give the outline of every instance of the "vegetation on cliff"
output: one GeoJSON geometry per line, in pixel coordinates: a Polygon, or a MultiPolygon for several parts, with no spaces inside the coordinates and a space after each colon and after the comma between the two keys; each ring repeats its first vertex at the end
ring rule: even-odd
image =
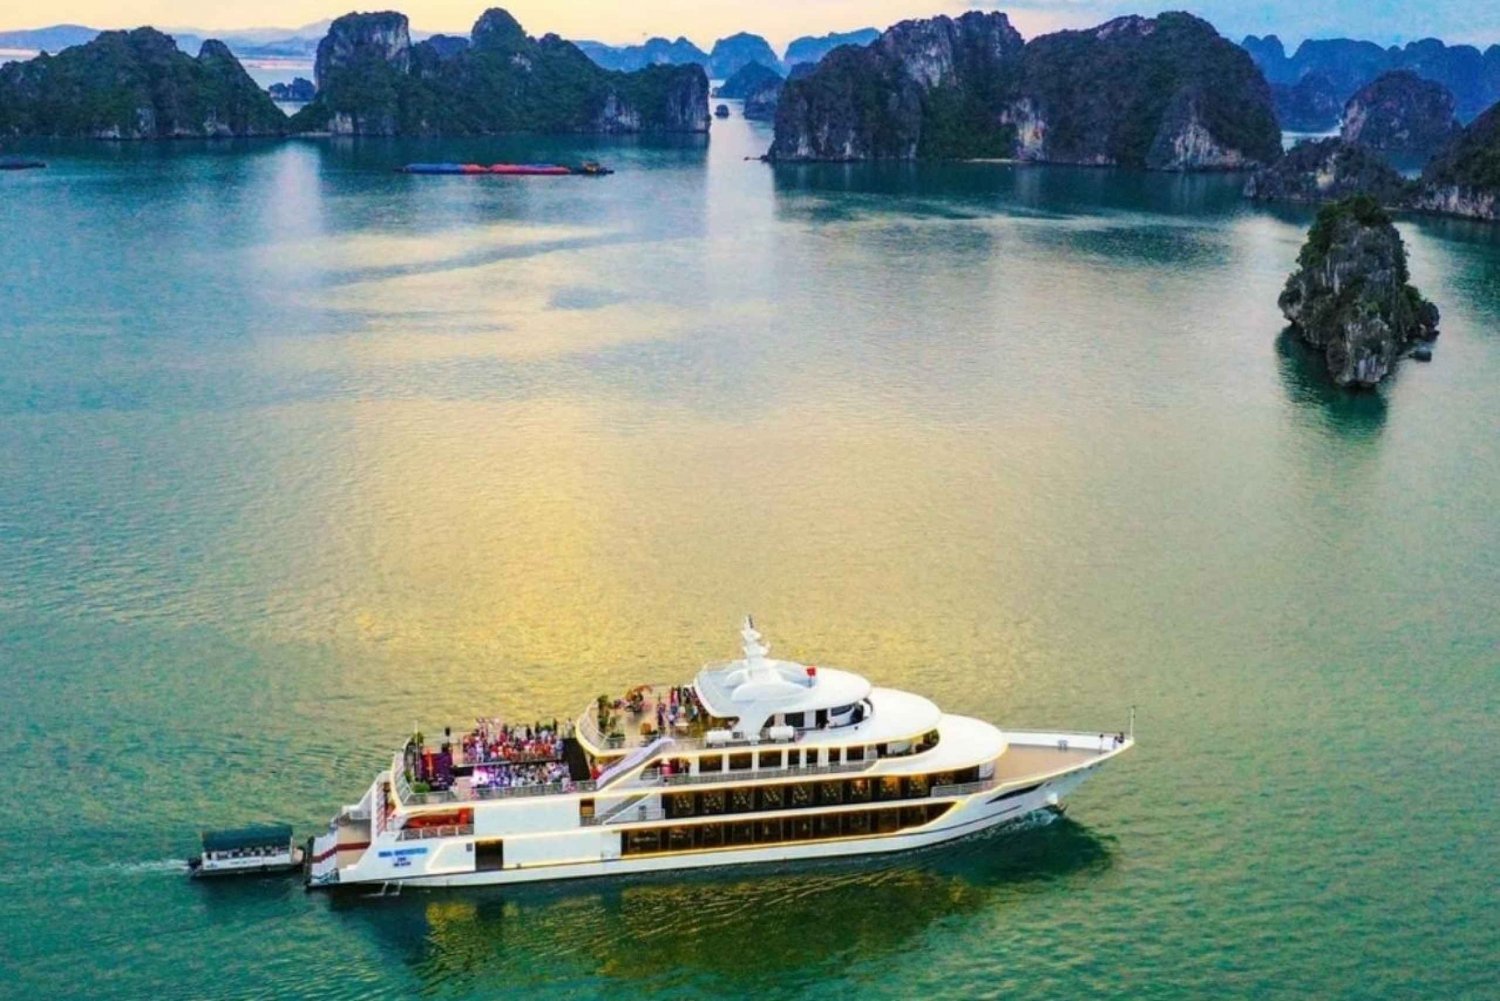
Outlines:
{"type": "Polygon", "coordinates": [[[1279,306],[1298,335],[1311,346],[1323,350],[1330,375],[1340,386],[1373,386],[1388,374],[1402,351],[1417,341],[1437,337],[1438,310],[1410,284],[1404,245],[1387,212],[1369,196],[1358,196],[1325,205],[1318,213],[1279,300],[1279,306]]]}
{"type": "Polygon", "coordinates": [[[130,139],[277,135],[288,131],[287,119],[221,42],[205,41],[196,59],[180,51],[171,37],[148,27],[130,31],[105,31],[88,43],[26,61],[0,65],[0,134],[130,139]]]}
{"type": "Polygon", "coordinates": [[[652,66],[628,74],[602,69],[574,45],[551,34],[535,40],[505,11],[491,8],[475,22],[468,47],[438,47],[428,42],[411,44],[405,16],[394,12],[346,15],[334,21],[318,52],[318,97],[292,119],[295,130],[355,134],[479,134],[518,131],[706,131],[708,124],[706,75],[699,66],[652,66]]]}

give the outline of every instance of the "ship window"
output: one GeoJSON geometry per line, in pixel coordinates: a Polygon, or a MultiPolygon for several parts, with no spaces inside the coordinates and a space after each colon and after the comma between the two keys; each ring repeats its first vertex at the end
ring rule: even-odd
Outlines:
{"type": "Polygon", "coordinates": [[[595,800],[592,798],[584,798],[580,800],[580,818],[591,818],[595,816],[595,800]]]}
{"type": "Polygon", "coordinates": [[[818,784],[818,801],[820,805],[840,805],[843,800],[843,784],[838,782],[823,782],[818,784]]]}
{"type": "Polygon", "coordinates": [[[800,767],[802,759],[802,752],[799,750],[791,750],[787,752],[787,766],[793,768],[800,767]]]}
{"type": "Polygon", "coordinates": [[[668,829],[666,848],[675,851],[690,850],[693,846],[693,830],[689,827],[679,826],[668,829]]]}
{"type": "Polygon", "coordinates": [[[922,806],[907,806],[902,809],[901,818],[902,827],[909,827],[918,826],[926,822],[926,809],[922,806]]]}
{"type": "Polygon", "coordinates": [[[808,783],[797,783],[790,786],[789,795],[789,807],[798,809],[808,807],[813,804],[812,784],[808,783]]]}
{"type": "Polygon", "coordinates": [[[724,794],[722,789],[702,792],[699,799],[699,813],[706,815],[715,815],[724,813],[724,794]]]}
{"type": "Polygon", "coordinates": [[[829,714],[826,709],[820,709],[815,711],[815,718],[814,725],[819,728],[825,727],[828,721],[829,714]]]}
{"type": "Polygon", "coordinates": [[[671,794],[665,797],[665,812],[668,817],[687,817],[695,815],[695,797],[692,792],[671,794]]]}
{"type": "Polygon", "coordinates": [[[863,746],[848,747],[845,752],[845,760],[850,763],[861,762],[865,760],[866,756],[866,750],[863,746]]]}
{"type": "Polygon", "coordinates": [[[817,836],[821,838],[839,837],[840,833],[840,816],[835,813],[827,813],[816,816],[816,826],[817,836]]]}
{"type": "Polygon", "coordinates": [[[759,791],[760,801],[760,810],[778,810],[783,808],[785,804],[783,787],[778,785],[762,786],[759,791]]]}
{"type": "Polygon", "coordinates": [[[716,773],[723,771],[723,760],[722,755],[716,754],[710,754],[699,757],[699,773],[716,773]]]}
{"type": "Polygon", "coordinates": [[[724,833],[723,825],[715,823],[701,825],[699,832],[699,844],[704,848],[716,848],[722,846],[724,833]]]}
{"type": "Polygon", "coordinates": [[[782,840],[782,821],[774,818],[755,822],[755,843],[772,843],[782,840]]]}
{"type": "Polygon", "coordinates": [[[752,812],[755,808],[754,801],[754,790],[750,788],[736,788],[730,791],[730,808],[729,812],[734,813],[752,812]]]}
{"type": "Polygon", "coordinates": [[[851,803],[868,802],[870,798],[870,789],[868,780],[862,779],[857,779],[849,782],[847,788],[847,801],[851,803]]]}
{"type": "Polygon", "coordinates": [[[790,838],[794,840],[807,840],[812,838],[814,834],[812,818],[805,816],[789,818],[786,822],[790,838]]]}
{"type": "Polygon", "coordinates": [[[860,836],[868,833],[870,828],[870,811],[855,811],[843,815],[845,819],[845,834],[852,836],[860,836]]]}
{"type": "Polygon", "coordinates": [[[879,780],[876,791],[876,799],[884,801],[901,799],[901,779],[897,777],[886,777],[879,780]]]}
{"type": "Polygon", "coordinates": [[[905,783],[905,794],[907,798],[918,798],[925,797],[929,794],[928,775],[916,775],[906,778],[905,783]]]}
{"type": "Polygon", "coordinates": [[[804,713],[800,712],[786,714],[786,725],[801,729],[804,725],[804,713]]]}
{"type": "Polygon", "coordinates": [[[820,752],[818,748],[807,748],[804,752],[804,764],[808,766],[816,766],[819,762],[820,752]]]}
{"type": "Polygon", "coordinates": [[[758,767],[762,769],[782,767],[783,759],[783,753],[779,750],[773,751],[764,751],[760,752],[758,762],[758,767]]]}
{"type": "Polygon", "coordinates": [[[953,772],[943,772],[935,774],[932,778],[932,782],[934,786],[946,786],[955,784],[955,776],[953,772]]]}
{"type": "Polygon", "coordinates": [[[754,839],[754,823],[750,821],[742,821],[729,824],[728,839],[730,844],[741,845],[753,843],[754,839]]]}
{"type": "Polygon", "coordinates": [[[973,766],[959,771],[955,773],[955,782],[958,784],[966,784],[978,781],[979,777],[979,770],[978,766],[973,766]]]}
{"type": "Polygon", "coordinates": [[[842,753],[842,749],[835,747],[828,750],[828,762],[832,765],[836,765],[841,763],[842,753]]]}
{"type": "Polygon", "coordinates": [[[753,755],[747,752],[733,753],[728,756],[728,768],[732,771],[742,771],[751,769],[753,760],[753,755]]]}
{"type": "Polygon", "coordinates": [[[900,809],[885,809],[876,811],[875,824],[876,833],[885,834],[893,833],[899,829],[900,823],[900,809]]]}
{"type": "Polygon", "coordinates": [[[884,743],[881,743],[874,746],[875,757],[882,758],[886,756],[888,752],[888,745],[884,743]]]}

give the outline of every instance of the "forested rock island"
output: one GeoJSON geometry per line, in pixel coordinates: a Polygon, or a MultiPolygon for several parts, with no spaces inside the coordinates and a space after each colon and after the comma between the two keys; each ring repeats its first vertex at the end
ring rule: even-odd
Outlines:
{"type": "Polygon", "coordinates": [[[527,130],[555,132],[702,132],[708,130],[708,81],[699,66],[654,66],[631,73],[606,70],[555,34],[534,40],[506,11],[491,8],[476,21],[469,39],[435,38],[413,44],[405,15],[397,13],[349,14],[334,21],[317,49],[315,97],[289,120],[220,41],[206,41],[196,59],[180,51],[170,36],[150,28],[104,33],[84,44],[0,67],[0,135],[124,139],[255,136],[315,133],[394,135],[479,134],[527,130]]]}

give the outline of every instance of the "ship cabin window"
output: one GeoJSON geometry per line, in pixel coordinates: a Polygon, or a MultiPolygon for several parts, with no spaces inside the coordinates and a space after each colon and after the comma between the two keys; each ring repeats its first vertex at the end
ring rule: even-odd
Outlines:
{"type": "Polygon", "coordinates": [[[732,771],[747,771],[751,769],[753,764],[753,755],[748,752],[743,752],[739,753],[733,753],[728,756],[728,768],[732,771]]]}
{"type": "Polygon", "coordinates": [[[924,734],[917,745],[916,750],[919,753],[929,750],[937,745],[939,741],[939,731],[935,729],[924,734]]]}
{"type": "Polygon", "coordinates": [[[818,748],[808,748],[804,750],[804,764],[807,766],[815,766],[819,764],[819,756],[820,752],[818,748]]]}
{"type": "Polygon", "coordinates": [[[848,783],[846,800],[850,803],[868,802],[870,798],[870,785],[867,779],[855,779],[848,783]]]}
{"type": "Polygon", "coordinates": [[[840,706],[828,710],[828,715],[829,723],[833,726],[841,726],[846,725],[852,722],[855,706],[853,703],[848,705],[840,706]]]}
{"type": "Polygon", "coordinates": [[[786,725],[796,728],[804,728],[805,724],[805,714],[800,711],[795,713],[789,713],[785,715],[786,725]]]}
{"type": "Polygon", "coordinates": [[[908,755],[913,753],[913,745],[908,741],[898,741],[887,744],[884,756],[891,757],[899,757],[908,755]]]}
{"type": "Polygon", "coordinates": [[[764,751],[760,752],[758,760],[758,766],[760,769],[777,768],[781,768],[783,764],[783,752],[779,750],[773,751],[764,751]]]}
{"type": "Polygon", "coordinates": [[[784,787],[780,785],[770,785],[759,788],[759,810],[779,810],[785,807],[784,787]]]}
{"type": "Polygon", "coordinates": [[[580,811],[580,819],[594,818],[595,814],[595,799],[591,798],[582,798],[579,805],[580,811]]]}
{"type": "Polygon", "coordinates": [[[838,747],[828,748],[828,763],[831,765],[836,765],[841,763],[843,749],[838,747]]]}
{"type": "Polygon", "coordinates": [[[820,729],[826,727],[829,719],[829,712],[825,709],[819,709],[815,711],[814,726],[820,729]]]}
{"type": "Polygon", "coordinates": [[[718,754],[705,754],[698,759],[698,769],[700,773],[717,773],[723,771],[723,756],[718,754]]]}
{"type": "Polygon", "coordinates": [[[787,751],[787,766],[794,768],[801,766],[802,752],[796,749],[787,751]]]}
{"type": "Polygon", "coordinates": [[[787,791],[788,807],[798,809],[813,806],[813,786],[809,783],[796,783],[789,786],[787,791]]]}
{"type": "Polygon", "coordinates": [[[785,817],[770,817],[753,820],[674,825],[626,830],[622,836],[622,854],[629,855],[692,851],[806,840],[869,836],[873,834],[888,834],[929,823],[939,818],[950,808],[950,804],[923,804],[785,817]]]}
{"type": "Polygon", "coordinates": [[[663,798],[664,814],[670,818],[695,816],[696,810],[696,796],[691,792],[667,794],[663,798]]]}
{"type": "Polygon", "coordinates": [[[708,790],[699,795],[699,811],[704,815],[712,815],[723,814],[725,807],[725,798],[723,790],[708,790]]]}
{"type": "Polygon", "coordinates": [[[837,782],[820,782],[818,786],[817,795],[818,805],[828,806],[833,805],[841,805],[843,801],[843,783],[837,782]]]}
{"type": "Polygon", "coordinates": [[[878,780],[875,790],[876,799],[883,801],[900,799],[902,795],[902,785],[900,777],[885,777],[878,780]]]}

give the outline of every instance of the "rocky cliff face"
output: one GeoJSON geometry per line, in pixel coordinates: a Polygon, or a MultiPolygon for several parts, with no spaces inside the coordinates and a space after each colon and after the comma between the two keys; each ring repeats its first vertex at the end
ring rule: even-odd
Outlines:
{"type": "Polygon", "coordinates": [[[1413,195],[1413,186],[1376,153],[1336,138],[1300,142],[1275,163],[1256,172],[1247,183],[1245,195],[1254,200],[1318,203],[1338,200],[1361,194],[1370,196],[1386,206],[1405,205],[1413,195]]]}
{"type": "Polygon", "coordinates": [[[1000,119],[1000,107],[1020,69],[1020,55],[1025,43],[1003,14],[971,12],[956,19],[945,17],[897,23],[867,48],[844,47],[833,50],[807,74],[789,82],[782,91],[769,158],[785,160],[846,160],[927,156],[1006,155],[1012,147],[1014,128],[1000,119]]]}
{"type": "Polygon", "coordinates": [[[1003,15],[973,12],[955,20],[945,17],[898,23],[865,50],[835,49],[807,76],[789,83],[782,96],[770,159],[856,159],[890,157],[1014,156],[1038,161],[1187,170],[1242,168],[1275,159],[1280,153],[1279,134],[1267,86],[1244,51],[1219,37],[1209,24],[1185,14],[1121,18],[1091,30],[1061,32],[1024,43],[1003,15]]]}
{"type": "Polygon", "coordinates": [[[1415,200],[1415,207],[1427,211],[1500,222],[1500,103],[1477,118],[1436,155],[1423,172],[1420,191],[1415,200]]]}
{"type": "Polygon", "coordinates": [[[1293,84],[1270,83],[1273,102],[1281,127],[1290,131],[1323,132],[1338,127],[1344,104],[1334,83],[1320,72],[1312,71],[1293,84]]]}
{"type": "Polygon", "coordinates": [[[533,40],[507,11],[496,8],[485,11],[474,24],[468,45],[433,40],[412,44],[404,14],[350,14],[336,20],[318,50],[318,97],[292,119],[295,130],[352,134],[403,135],[420,134],[478,134],[517,131],[641,132],[708,130],[707,79],[700,66],[654,66],[631,73],[605,71],[572,44],[552,35],[533,40]]]}
{"type": "Polygon", "coordinates": [[[333,21],[317,49],[315,64],[315,84],[320,91],[330,86],[330,75],[345,67],[384,64],[395,74],[404,74],[409,71],[411,63],[411,41],[407,18],[402,13],[387,12],[347,14],[333,21]]]}
{"type": "Polygon", "coordinates": [[[196,59],[180,51],[171,37],[147,27],[129,31],[103,32],[92,41],[51,56],[0,65],[0,134],[119,139],[142,139],[279,135],[288,131],[287,120],[223,44],[212,40],[204,42],[196,59]]]}
{"type": "Polygon", "coordinates": [[[1294,330],[1312,347],[1323,349],[1331,377],[1341,386],[1373,386],[1390,372],[1400,354],[1416,342],[1437,337],[1438,310],[1410,285],[1404,246],[1391,220],[1372,198],[1356,197],[1322,207],[1278,302],[1294,330]]]}
{"type": "Polygon", "coordinates": [[[1430,154],[1451,140],[1460,129],[1455,117],[1455,102],[1452,94],[1440,84],[1422,79],[1410,71],[1401,70],[1386,73],[1358,90],[1344,106],[1341,136],[1347,142],[1389,152],[1430,154]]]}

